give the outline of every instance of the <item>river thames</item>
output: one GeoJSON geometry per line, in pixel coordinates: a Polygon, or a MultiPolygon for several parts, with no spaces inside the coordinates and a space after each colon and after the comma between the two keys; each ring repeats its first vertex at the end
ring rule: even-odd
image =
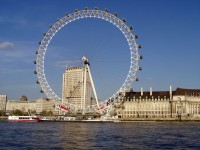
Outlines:
{"type": "Polygon", "coordinates": [[[6,121],[0,121],[0,149],[21,149],[56,149],[60,150],[67,149],[83,149],[87,150],[89,149],[93,150],[112,149],[144,149],[185,149],[200,149],[200,122],[131,122],[107,123],[103,123],[67,122],[50,122],[28,123],[10,123],[6,121]]]}

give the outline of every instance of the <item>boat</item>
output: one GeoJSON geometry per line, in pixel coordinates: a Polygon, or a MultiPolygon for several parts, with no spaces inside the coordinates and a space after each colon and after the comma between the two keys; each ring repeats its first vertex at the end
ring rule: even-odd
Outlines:
{"type": "Polygon", "coordinates": [[[98,118],[92,119],[93,118],[89,118],[85,120],[81,120],[81,121],[86,122],[113,122],[113,120],[109,119],[102,118],[98,118]]]}
{"type": "Polygon", "coordinates": [[[9,122],[39,122],[40,120],[40,118],[36,116],[9,116],[8,119],[9,122]]]}

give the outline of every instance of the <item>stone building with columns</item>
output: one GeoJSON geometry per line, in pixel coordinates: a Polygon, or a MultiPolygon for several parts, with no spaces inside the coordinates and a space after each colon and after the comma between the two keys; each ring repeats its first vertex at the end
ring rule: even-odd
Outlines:
{"type": "Polygon", "coordinates": [[[200,118],[200,89],[188,89],[178,88],[174,91],[172,91],[171,85],[169,91],[152,91],[152,88],[150,88],[150,91],[145,92],[144,93],[142,87],[140,92],[127,92],[124,98],[124,101],[121,108],[117,110],[117,113],[118,117],[126,120],[143,119],[156,119],[196,119],[200,118]]]}
{"type": "Polygon", "coordinates": [[[171,104],[172,109],[172,113],[171,111],[172,117],[180,116],[184,118],[200,118],[200,89],[187,89],[177,88],[173,96],[172,105],[171,104]]]}

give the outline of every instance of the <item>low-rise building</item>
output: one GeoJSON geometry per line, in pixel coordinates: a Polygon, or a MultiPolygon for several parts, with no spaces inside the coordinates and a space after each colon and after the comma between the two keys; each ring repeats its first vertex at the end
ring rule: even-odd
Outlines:
{"type": "Polygon", "coordinates": [[[1,111],[5,111],[6,109],[7,96],[5,95],[0,95],[0,109],[1,111]]]}
{"type": "Polygon", "coordinates": [[[6,111],[11,112],[17,109],[18,109],[24,112],[37,112],[35,113],[39,114],[43,111],[51,111],[55,114],[59,113],[55,109],[55,105],[57,101],[55,100],[38,99],[36,100],[25,101],[17,100],[8,100],[6,106],[6,111]]]}
{"type": "Polygon", "coordinates": [[[136,118],[145,118],[149,119],[158,118],[156,119],[169,118],[192,119],[195,117],[199,117],[200,119],[200,90],[196,89],[188,89],[178,88],[174,91],[171,90],[167,91],[152,91],[152,88],[150,88],[150,91],[146,92],[140,91],[142,92],[127,92],[124,98],[124,101],[121,108],[117,110],[117,114],[119,118],[128,119],[128,120],[136,118]]]}
{"type": "Polygon", "coordinates": [[[187,89],[177,88],[173,96],[172,107],[172,117],[176,117],[178,114],[178,116],[191,118],[200,117],[200,89],[187,89]]]}

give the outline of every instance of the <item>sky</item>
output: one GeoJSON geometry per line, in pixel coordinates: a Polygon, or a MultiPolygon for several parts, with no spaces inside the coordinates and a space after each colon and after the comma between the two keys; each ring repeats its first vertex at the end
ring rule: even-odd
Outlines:
{"type": "MultiPolygon", "coordinates": [[[[143,56],[143,60],[139,61],[139,65],[144,69],[137,72],[138,82],[133,82],[133,90],[138,92],[142,86],[145,91],[149,91],[150,86],[156,91],[168,91],[171,84],[174,90],[178,87],[185,88],[200,89],[200,71],[199,67],[200,61],[200,1],[198,0],[135,0],[118,1],[104,0],[72,0],[41,0],[43,1],[35,0],[1,0],[0,11],[0,94],[6,94],[9,100],[17,100],[21,95],[25,95],[31,100],[46,96],[40,93],[41,87],[36,83],[37,77],[34,73],[35,69],[33,62],[36,58],[35,52],[39,47],[38,42],[42,40],[44,32],[48,31],[50,25],[56,23],[57,19],[64,17],[66,13],[73,13],[75,9],[81,10],[87,7],[90,9],[97,7],[101,10],[108,8],[110,13],[117,12],[119,18],[126,18],[126,25],[133,25],[133,33],[139,35],[139,38],[135,41],[143,47],[139,50],[139,54],[143,56]]],[[[79,66],[83,65],[80,58],[84,55],[88,58],[91,64],[91,69],[98,95],[103,98],[111,95],[118,90],[126,78],[130,64],[130,54],[127,42],[123,34],[114,26],[108,22],[98,19],[81,19],[64,26],[54,37],[50,43],[45,56],[45,73],[48,83],[55,93],[61,97],[62,85],[62,75],[65,71],[66,67],[79,66]]]]}

